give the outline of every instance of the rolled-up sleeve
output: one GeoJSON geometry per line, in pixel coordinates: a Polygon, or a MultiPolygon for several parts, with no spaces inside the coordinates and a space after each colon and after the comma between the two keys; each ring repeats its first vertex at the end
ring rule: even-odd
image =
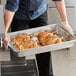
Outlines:
{"type": "Polygon", "coordinates": [[[63,1],[61,0],[51,0],[54,1],[63,1]]]}
{"type": "Polygon", "coordinates": [[[16,12],[18,9],[20,0],[7,0],[7,2],[5,8],[6,9],[10,11],[16,12]]]}

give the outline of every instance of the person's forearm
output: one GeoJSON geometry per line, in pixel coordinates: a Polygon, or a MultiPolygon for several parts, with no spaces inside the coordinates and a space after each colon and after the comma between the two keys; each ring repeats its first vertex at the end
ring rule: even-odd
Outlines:
{"type": "Polygon", "coordinates": [[[6,10],[5,9],[4,16],[4,23],[5,33],[7,33],[10,25],[13,19],[15,12],[10,11],[6,10]]]}
{"type": "Polygon", "coordinates": [[[63,23],[68,23],[68,21],[66,13],[65,2],[63,1],[55,1],[56,7],[59,13],[63,23]]]}

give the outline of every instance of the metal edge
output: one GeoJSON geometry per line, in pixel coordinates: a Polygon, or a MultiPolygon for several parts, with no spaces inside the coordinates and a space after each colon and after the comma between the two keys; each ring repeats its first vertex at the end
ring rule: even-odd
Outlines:
{"type": "MultiPolygon", "coordinates": [[[[55,24],[51,25],[44,26],[44,27],[48,27],[49,26],[49,27],[52,26],[58,26],[62,28],[63,29],[64,29],[61,25],[55,24]]],[[[17,53],[22,51],[26,51],[25,50],[21,50],[17,51],[15,49],[12,49],[16,51],[13,52],[17,52],[17,53]]],[[[41,27],[37,27],[39,28],[43,28],[43,27],[43,26],[41,27]]],[[[66,29],[67,33],[71,34],[67,31],[66,29]]],[[[76,40],[72,40],[72,41],[76,41],[76,40]]],[[[32,48],[30,49],[34,49],[36,48],[32,48]]],[[[10,45],[9,46],[12,48],[10,45]]],[[[36,29],[35,27],[34,29],[36,29]]],[[[29,30],[28,28],[27,30],[29,30]]],[[[60,42],[59,44],[61,44],[60,42]]],[[[45,47],[44,45],[43,47],[45,47]]],[[[27,50],[29,50],[28,48],[27,50]]],[[[33,29],[33,28],[32,27],[32,29],[33,29]]],[[[19,33],[19,32],[18,31],[18,33],[19,33]]],[[[73,37],[74,37],[74,36],[73,35],[73,37]]],[[[56,45],[56,44],[55,43],[55,45],[56,45]]],[[[39,48],[40,48],[40,47],[39,46],[39,48]]]]}
{"type": "Polygon", "coordinates": [[[65,28],[63,24],[58,24],[58,26],[65,30],[70,36],[74,37],[74,34],[72,34],[65,28]]]}

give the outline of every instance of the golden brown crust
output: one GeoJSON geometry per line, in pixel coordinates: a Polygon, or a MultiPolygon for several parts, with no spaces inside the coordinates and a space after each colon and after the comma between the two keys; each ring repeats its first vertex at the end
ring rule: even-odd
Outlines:
{"type": "Polygon", "coordinates": [[[43,45],[43,46],[46,45],[54,44],[62,42],[62,38],[61,38],[55,34],[55,32],[49,30],[45,30],[43,31],[38,33],[37,36],[38,40],[35,41],[30,37],[33,36],[25,33],[22,33],[13,38],[13,40],[15,44],[19,49],[19,50],[23,50],[31,48],[33,48],[43,45]]]}
{"type": "Polygon", "coordinates": [[[18,36],[14,37],[14,39],[13,40],[16,45],[19,49],[20,50],[22,50],[32,48],[37,47],[37,42],[33,41],[31,38],[31,36],[25,33],[21,33],[23,34],[19,34],[18,36]]]}
{"type": "Polygon", "coordinates": [[[55,32],[49,30],[45,30],[42,32],[38,33],[37,38],[38,36],[39,42],[43,45],[48,45],[58,43],[62,42],[62,39],[60,38],[56,35],[55,36],[55,32]]]}

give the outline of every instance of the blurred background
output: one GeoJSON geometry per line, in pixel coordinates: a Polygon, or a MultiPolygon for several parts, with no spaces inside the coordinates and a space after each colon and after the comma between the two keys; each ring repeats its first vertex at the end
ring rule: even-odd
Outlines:
{"type": "MultiPolygon", "coordinates": [[[[67,14],[69,22],[72,27],[74,31],[75,33],[76,31],[76,20],[75,22],[76,18],[76,0],[64,0],[66,5],[67,14]]],[[[45,0],[47,1],[49,5],[48,14],[48,22],[49,24],[53,24],[58,23],[56,24],[61,23],[61,20],[56,8],[53,1],[51,0],[45,0]]],[[[5,5],[5,4],[7,0],[1,0],[3,1],[0,0],[0,32],[3,32],[3,12],[5,5]]]]}

